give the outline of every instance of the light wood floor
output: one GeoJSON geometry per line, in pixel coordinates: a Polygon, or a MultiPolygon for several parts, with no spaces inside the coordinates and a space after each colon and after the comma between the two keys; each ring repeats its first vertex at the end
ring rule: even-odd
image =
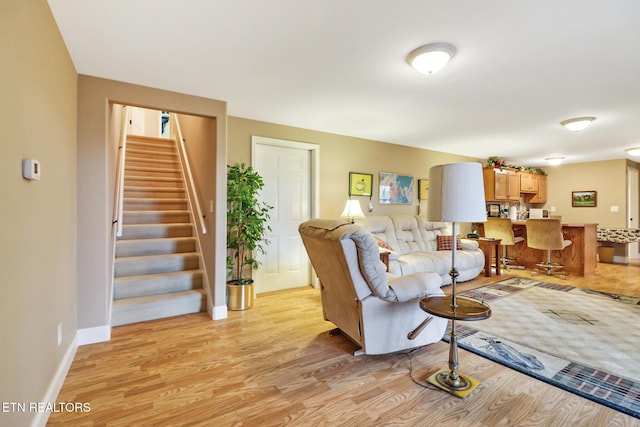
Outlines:
{"type": "MultiPolygon", "coordinates": [[[[404,354],[353,357],[355,345],[341,335],[329,336],[333,325],[323,320],[318,289],[305,288],[284,292],[259,295],[254,308],[244,312],[230,312],[226,320],[212,321],[203,313],[113,328],[112,341],[80,347],[57,402],[89,402],[90,413],[52,413],[48,425],[81,426],[257,426],[280,425],[311,426],[370,426],[393,425],[432,426],[640,426],[640,421],[514,371],[460,349],[460,371],[481,380],[481,385],[463,400],[424,384],[424,379],[447,363],[448,345],[441,342],[404,354]]],[[[570,277],[566,280],[537,276],[542,280],[630,295],[640,296],[640,263],[628,266],[599,264],[596,274],[588,278],[570,277]]],[[[460,285],[460,291],[498,281],[499,277],[481,278],[460,285]]],[[[529,272],[515,271],[502,275],[529,277],[529,272]]]]}

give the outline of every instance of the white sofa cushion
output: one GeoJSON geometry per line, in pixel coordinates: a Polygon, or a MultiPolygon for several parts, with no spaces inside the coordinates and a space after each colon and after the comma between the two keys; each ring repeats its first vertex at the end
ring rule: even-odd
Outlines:
{"type": "Polygon", "coordinates": [[[410,253],[427,251],[428,249],[424,242],[415,216],[403,215],[394,215],[390,217],[393,224],[397,242],[398,242],[398,251],[400,255],[404,255],[410,253]]]}
{"type": "Polygon", "coordinates": [[[390,246],[393,252],[398,253],[399,246],[397,241],[393,223],[392,222],[390,217],[386,216],[369,216],[358,220],[357,223],[361,225],[372,234],[375,238],[380,240],[390,246]]]}

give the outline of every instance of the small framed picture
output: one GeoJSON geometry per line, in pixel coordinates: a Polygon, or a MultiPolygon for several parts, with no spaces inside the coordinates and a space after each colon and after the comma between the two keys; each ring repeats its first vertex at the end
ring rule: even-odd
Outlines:
{"type": "Polygon", "coordinates": [[[349,195],[364,196],[372,196],[373,175],[369,174],[350,172],[349,175],[349,195]]]}
{"type": "Polygon", "coordinates": [[[426,179],[419,179],[418,182],[418,199],[421,200],[427,200],[428,195],[429,181],[426,179]]]}
{"type": "Polygon", "coordinates": [[[597,207],[597,191],[573,191],[572,194],[572,207],[597,207]]]}

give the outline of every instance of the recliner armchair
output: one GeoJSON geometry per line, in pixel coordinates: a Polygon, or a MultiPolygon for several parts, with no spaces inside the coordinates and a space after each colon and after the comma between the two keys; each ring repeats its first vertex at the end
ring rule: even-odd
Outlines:
{"type": "Polygon", "coordinates": [[[398,277],[389,275],[384,264],[380,261],[379,248],[372,234],[359,225],[336,220],[313,219],[299,225],[299,232],[312,264],[321,283],[321,293],[324,318],[335,324],[340,331],[362,348],[355,354],[385,354],[422,346],[442,340],[447,323],[446,319],[430,316],[419,308],[419,300],[427,296],[444,295],[440,287],[441,279],[437,273],[424,272],[398,277]]]}

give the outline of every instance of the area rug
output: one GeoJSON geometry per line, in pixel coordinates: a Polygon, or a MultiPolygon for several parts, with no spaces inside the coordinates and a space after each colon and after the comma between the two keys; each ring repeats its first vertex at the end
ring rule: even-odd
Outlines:
{"type": "MultiPolygon", "coordinates": [[[[512,278],[459,294],[489,303],[492,309],[492,318],[475,322],[457,322],[456,327],[460,347],[541,380],[634,417],[640,418],[640,299],[520,278],[512,278]]],[[[443,338],[448,341],[450,328],[443,338]]]]}

